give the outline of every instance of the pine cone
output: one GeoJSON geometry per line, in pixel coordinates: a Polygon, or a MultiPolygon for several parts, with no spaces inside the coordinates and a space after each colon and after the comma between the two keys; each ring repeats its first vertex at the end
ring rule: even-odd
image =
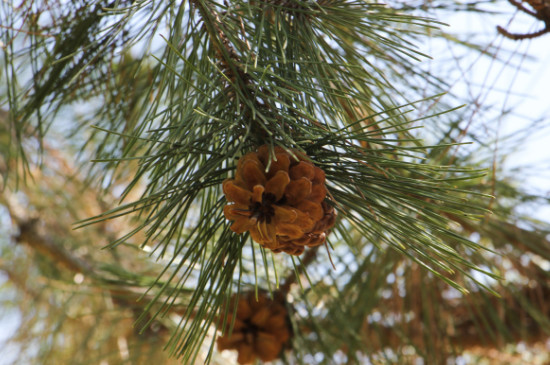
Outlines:
{"type": "Polygon", "coordinates": [[[258,358],[265,362],[277,359],[290,338],[291,334],[288,315],[282,295],[276,293],[275,300],[271,300],[264,292],[260,292],[257,302],[253,291],[241,296],[237,303],[235,297],[232,298],[228,311],[229,315],[226,321],[225,334],[217,339],[218,350],[234,349],[238,350],[238,364],[252,364],[258,358]],[[235,319],[232,333],[229,336],[229,331],[236,305],[235,319]]]}
{"type": "Polygon", "coordinates": [[[235,178],[224,181],[223,190],[229,203],[224,207],[224,213],[227,219],[234,221],[230,228],[237,233],[249,231],[253,240],[275,252],[283,251],[293,255],[300,255],[306,246],[312,247],[322,244],[326,238],[326,232],[333,226],[335,219],[335,210],[324,201],[327,193],[324,172],[307,160],[307,156],[295,151],[296,159],[280,147],[275,147],[275,159],[270,159],[268,147],[264,145],[255,152],[248,153],[239,159],[235,178]]]}

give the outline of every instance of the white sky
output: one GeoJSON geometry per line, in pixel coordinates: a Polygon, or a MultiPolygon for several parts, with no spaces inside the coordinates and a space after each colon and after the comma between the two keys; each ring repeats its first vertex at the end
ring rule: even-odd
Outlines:
{"type": "MultiPolygon", "coordinates": [[[[499,49],[498,55],[510,62],[506,65],[498,62],[493,62],[488,58],[473,59],[471,68],[466,76],[467,82],[476,83],[481,86],[477,90],[482,101],[487,105],[491,104],[501,110],[514,110],[511,114],[499,120],[501,136],[522,131],[536,118],[543,121],[538,128],[533,128],[525,143],[520,145],[516,152],[507,159],[505,168],[525,167],[525,174],[516,177],[538,193],[550,199],[550,33],[531,40],[514,41],[498,35],[495,27],[499,25],[515,33],[529,33],[544,28],[543,23],[513,10],[514,8],[503,9],[504,4],[495,9],[507,13],[501,16],[491,15],[459,14],[443,20],[449,24],[451,32],[456,33],[466,32],[472,35],[472,39],[483,39],[499,49]]],[[[536,217],[550,223],[550,205],[533,212],[524,212],[531,214],[535,213],[536,217]]],[[[506,149],[506,140],[498,148],[506,149]]]]}

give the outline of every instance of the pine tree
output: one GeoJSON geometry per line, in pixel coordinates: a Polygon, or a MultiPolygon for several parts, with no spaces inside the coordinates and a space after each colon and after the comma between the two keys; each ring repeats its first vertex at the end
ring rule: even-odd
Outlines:
{"type": "MultiPolygon", "coordinates": [[[[430,59],[421,42],[440,40],[483,57],[499,57],[499,49],[459,38],[446,30],[438,17],[444,11],[491,14],[481,5],[509,3],[503,0],[482,3],[397,1],[386,4],[354,0],[282,1],[73,1],[44,1],[0,4],[2,54],[0,134],[2,189],[1,290],[7,320],[12,312],[18,329],[5,342],[6,360],[15,363],[153,363],[214,364],[266,362],[308,364],[454,363],[459,357],[513,364],[515,345],[531,346],[535,354],[549,336],[548,225],[518,214],[517,205],[544,203],[544,199],[519,187],[492,152],[495,142],[478,138],[482,112],[474,102],[450,93],[449,66],[436,70],[423,66],[430,59]]],[[[541,19],[544,10],[526,8],[541,19]]],[[[544,355],[532,361],[550,361],[544,355]]]]}

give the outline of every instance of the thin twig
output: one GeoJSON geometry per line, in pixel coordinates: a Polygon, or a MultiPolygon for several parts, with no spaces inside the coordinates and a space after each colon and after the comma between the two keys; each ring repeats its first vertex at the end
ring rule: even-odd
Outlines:
{"type": "Polygon", "coordinates": [[[518,10],[522,11],[530,15],[539,19],[540,19],[540,15],[535,12],[528,9],[523,6],[523,4],[515,0],[508,0],[511,4],[515,6],[518,10]]]}
{"type": "MultiPolygon", "coordinates": [[[[308,250],[301,261],[301,264],[298,266],[297,271],[299,273],[304,271],[307,267],[307,266],[313,262],[317,255],[318,249],[321,246],[317,246],[308,250]]],[[[294,271],[289,274],[285,280],[283,285],[281,285],[279,291],[284,294],[288,293],[290,289],[291,285],[297,281],[297,276],[294,271]]]]}
{"type": "Polygon", "coordinates": [[[497,30],[499,33],[507,38],[514,40],[518,40],[531,39],[538,37],[546,33],[550,32],[550,27],[547,27],[539,31],[533,33],[523,34],[512,33],[500,26],[497,26],[497,30]]]}

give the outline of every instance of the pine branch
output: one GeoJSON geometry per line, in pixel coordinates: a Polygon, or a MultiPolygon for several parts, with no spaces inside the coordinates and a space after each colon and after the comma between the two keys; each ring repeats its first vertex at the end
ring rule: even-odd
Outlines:
{"type": "Polygon", "coordinates": [[[37,226],[39,223],[37,219],[22,221],[17,217],[12,214],[12,218],[16,219],[19,229],[19,235],[15,238],[19,242],[24,242],[38,252],[50,258],[50,260],[56,264],[63,266],[72,271],[89,275],[93,275],[93,268],[86,262],[72,255],[50,239],[42,234],[38,232],[37,226]]]}
{"type": "Polygon", "coordinates": [[[546,27],[538,31],[532,33],[522,34],[516,33],[512,33],[503,28],[499,26],[497,26],[497,30],[499,33],[507,38],[514,40],[520,40],[531,39],[539,37],[549,32],[550,32],[550,27],[546,27]]]}
{"type": "MultiPolygon", "coordinates": [[[[549,315],[546,303],[550,294],[550,288],[543,285],[535,288],[510,286],[499,291],[504,298],[488,297],[484,294],[468,296],[462,299],[450,301],[442,298],[431,298],[437,301],[437,315],[434,316],[428,303],[420,301],[417,308],[403,307],[394,314],[406,312],[415,319],[407,323],[401,322],[389,325],[378,322],[372,323],[364,323],[365,342],[368,343],[371,351],[382,351],[386,345],[397,349],[410,344],[418,349],[426,348],[425,338],[426,322],[436,325],[429,330],[435,341],[440,341],[443,348],[440,352],[444,354],[454,349],[459,352],[473,348],[482,348],[488,351],[492,348],[501,348],[505,345],[523,342],[531,344],[547,340],[550,336],[548,323],[543,320],[549,315]],[[427,320],[426,315],[432,316],[427,320]]],[[[390,317],[385,306],[394,307],[395,303],[389,302],[376,309],[390,317]]]]}
{"type": "Polygon", "coordinates": [[[546,33],[550,32],[550,3],[546,0],[529,0],[525,1],[535,10],[531,10],[525,7],[522,3],[515,0],[507,0],[519,10],[545,23],[545,27],[538,31],[531,33],[524,34],[512,33],[500,26],[497,26],[497,32],[509,39],[516,40],[532,39],[541,36],[546,33]]]}
{"type": "MultiPolygon", "coordinates": [[[[256,110],[273,109],[265,99],[260,94],[257,98],[253,93],[254,85],[249,74],[241,67],[242,61],[229,40],[224,29],[219,15],[206,1],[200,0],[193,0],[192,2],[198,8],[203,20],[217,57],[221,65],[221,72],[226,79],[232,91],[228,91],[228,97],[234,100],[237,93],[245,101],[240,103],[240,106],[246,108],[245,117],[255,120],[253,116],[256,110]],[[258,98],[263,98],[263,103],[258,102],[258,98]],[[255,106],[250,108],[250,103],[255,106]]],[[[267,129],[263,128],[254,123],[252,125],[252,133],[256,135],[260,144],[264,141],[269,133],[267,129]]]]}

